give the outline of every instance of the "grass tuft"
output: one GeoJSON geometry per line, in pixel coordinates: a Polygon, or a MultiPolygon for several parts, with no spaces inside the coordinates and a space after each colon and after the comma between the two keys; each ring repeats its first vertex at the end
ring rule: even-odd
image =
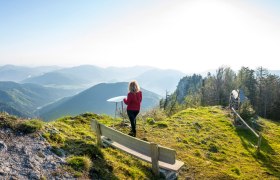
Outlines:
{"type": "Polygon", "coordinates": [[[66,160],[69,166],[70,166],[75,170],[79,172],[85,171],[89,171],[92,166],[92,162],[90,158],[86,156],[74,156],[67,158],[67,160],[66,160]]]}

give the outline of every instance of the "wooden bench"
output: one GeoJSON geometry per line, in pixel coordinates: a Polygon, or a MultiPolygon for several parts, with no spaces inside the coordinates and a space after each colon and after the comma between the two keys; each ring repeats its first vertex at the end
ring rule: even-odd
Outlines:
{"type": "Polygon", "coordinates": [[[121,150],[136,157],[152,164],[152,168],[155,175],[159,175],[159,168],[165,169],[165,170],[178,172],[179,170],[184,164],[183,162],[176,160],[176,151],[172,149],[161,146],[151,142],[147,142],[130,136],[111,128],[104,125],[95,120],[92,120],[91,126],[96,134],[97,138],[97,145],[101,147],[105,143],[111,146],[121,150]]]}

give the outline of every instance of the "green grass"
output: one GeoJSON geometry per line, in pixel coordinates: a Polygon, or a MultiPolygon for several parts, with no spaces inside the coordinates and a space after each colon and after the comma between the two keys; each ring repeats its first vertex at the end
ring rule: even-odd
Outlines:
{"type": "Polygon", "coordinates": [[[138,179],[153,178],[148,164],[133,158],[117,150],[110,148],[98,148],[96,145],[96,139],[95,135],[91,129],[90,124],[91,119],[95,119],[104,124],[111,126],[120,124],[121,119],[114,120],[110,117],[105,115],[99,115],[88,113],[74,117],[65,117],[46,124],[44,128],[44,132],[43,136],[50,142],[53,147],[53,151],[59,155],[61,155],[61,149],[65,152],[67,157],[85,156],[90,158],[92,165],[88,171],[82,170],[76,167],[75,163],[69,164],[72,172],[79,177],[97,179],[102,177],[102,179],[138,179]]]}
{"type": "MultiPolygon", "coordinates": [[[[236,127],[232,125],[232,118],[229,114],[229,112],[218,107],[202,107],[198,108],[191,108],[181,111],[170,118],[159,121],[154,125],[146,123],[144,131],[141,119],[137,121],[138,129],[138,138],[158,143],[161,145],[175,149],[177,153],[177,158],[185,163],[185,167],[183,167],[179,174],[179,179],[185,179],[185,177],[191,177],[195,179],[279,179],[280,177],[280,124],[275,122],[270,121],[263,119],[260,120],[263,125],[263,139],[261,149],[261,153],[256,153],[257,138],[248,130],[236,127]],[[164,128],[156,124],[165,124],[164,128]]],[[[119,127],[119,131],[127,132],[127,129],[119,127]]]]}
{"type": "MultiPolygon", "coordinates": [[[[177,158],[186,164],[179,173],[179,179],[184,179],[188,177],[195,179],[280,179],[280,124],[275,122],[264,119],[259,120],[262,127],[262,144],[260,153],[256,153],[257,138],[249,131],[245,129],[233,126],[230,112],[219,107],[200,107],[198,108],[191,108],[181,111],[169,118],[157,118],[153,124],[150,120],[145,121],[140,118],[137,121],[137,138],[157,143],[163,146],[175,149],[177,153],[177,158]]],[[[108,116],[88,113],[74,117],[65,117],[49,123],[45,123],[42,129],[44,137],[50,142],[53,147],[53,151],[60,155],[65,153],[66,157],[88,157],[89,168],[82,168],[84,163],[76,160],[68,167],[77,177],[97,179],[101,177],[104,179],[154,179],[153,175],[151,171],[151,165],[130,156],[116,149],[108,148],[98,148],[96,145],[96,137],[90,126],[90,120],[94,118],[104,125],[113,126],[118,130],[127,133],[130,131],[129,127],[121,126],[122,119],[115,120],[108,116]]],[[[149,115],[147,118],[154,118],[149,115]]]]}
{"type": "Polygon", "coordinates": [[[15,131],[21,132],[27,134],[37,132],[41,130],[43,128],[44,124],[45,123],[40,120],[36,119],[27,120],[25,119],[20,119],[15,116],[12,116],[4,113],[0,113],[0,128],[10,128],[14,130],[15,131]]]}
{"type": "Polygon", "coordinates": [[[68,157],[66,161],[67,161],[68,165],[70,165],[74,170],[82,172],[85,171],[89,171],[92,166],[92,162],[90,158],[86,156],[72,156],[68,157]]]}
{"type": "MultiPolygon", "coordinates": [[[[191,177],[197,179],[280,179],[279,167],[280,139],[279,124],[264,119],[260,120],[263,127],[263,137],[261,153],[257,154],[255,147],[257,140],[250,131],[232,126],[232,119],[228,112],[218,107],[195,108],[185,109],[169,118],[156,119],[155,123],[150,123],[152,117],[149,116],[144,126],[142,119],[137,119],[137,137],[148,141],[155,142],[161,145],[175,149],[177,153],[177,158],[186,163],[179,174],[179,178],[191,177]]],[[[121,179],[152,179],[153,176],[151,172],[150,165],[134,158],[118,150],[110,148],[97,148],[95,142],[95,136],[90,129],[89,124],[89,118],[94,115],[87,114],[82,116],[64,118],[49,124],[61,132],[61,136],[65,137],[66,141],[62,143],[52,140],[51,141],[55,147],[63,148],[70,155],[89,155],[94,163],[91,172],[95,172],[91,176],[97,175],[101,177],[121,179]]],[[[106,115],[95,117],[100,123],[113,127],[127,134],[130,129],[121,125],[121,119],[114,120],[106,115]]]]}
{"type": "Polygon", "coordinates": [[[25,133],[32,133],[38,131],[42,129],[44,123],[40,120],[34,119],[30,120],[24,121],[18,125],[17,130],[18,130],[25,133]]]}

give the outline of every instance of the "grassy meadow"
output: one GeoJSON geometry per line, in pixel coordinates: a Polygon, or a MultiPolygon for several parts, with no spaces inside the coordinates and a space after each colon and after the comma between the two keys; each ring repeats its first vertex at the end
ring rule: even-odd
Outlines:
{"type": "MultiPolygon", "coordinates": [[[[280,179],[280,124],[275,122],[264,119],[258,119],[260,125],[261,123],[263,139],[260,153],[256,153],[257,138],[249,131],[243,128],[233,126],[232,121],[232,116],[228,110],[217,107],[201,107],[185,109],[168,118],[160,114],[149,114],[149,116],[139,116],[137,123],[137,138],[156,143],[176,150],[177,154],[177,158],[185,163],[179,173],[179,179],[280,179]]],[[[108,116],[86,113],[75,117],[64,117],[52,122],[46,123],[40,128],[43,135],[51,144],[55,153],[61,156],[65,156],[69,165],[64,167],[80,178],[124,179],[157,179],[151,172],[151,165],[124,153],[116,149],[109,148],[98,148],[96,145],[96,137],[90,127],[90,119],[96,119],[101,123],[115,128],[125,133],[129,133],[129,127],[121,125],[122,119],[115,120],[108,116]]]]}

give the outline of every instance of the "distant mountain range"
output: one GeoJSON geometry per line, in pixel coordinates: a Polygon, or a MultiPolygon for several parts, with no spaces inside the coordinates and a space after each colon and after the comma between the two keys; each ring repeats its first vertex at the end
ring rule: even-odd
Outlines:
{"type": "Polygon", "coordinates": [[[165,91],[172,92],[176,89],[176,86],[180,79],[186,75],[180,71],[172,70],[163,70],[155,68],[143,66],[127,67],[126,68],[114,67],[103,68],[95,66],[89,65],[83,65],[79,66],[70,68],[65,68],[49,72],[35,77],[31,77],[26,79],[21,82],[26,83],[34,83],[42,85],[49,87],[74,88],[81,88],[85,89],[99,83],[106,83],[130,81],[135,79],[139,81],[141,87],[154,92],[161,95],[165,95],[165,91]]]}
{"type": "Polygon", "coordinates": [[[46,104],[51,103],[63,97],[74,95],[78,91],[73,90],[69,90],[52,88],[47,88],[39,85],[33,84],[20,84],[13,82],[0,82],[0,111],[4,111],[14,115],[25,117],[34,117],[36,109],[46,104]]]}
{"type": "MultiPolygon", "coordinates": [[[[42,118],[47,121],[51,120],[67,115],[75,115],[86,112],[93,112],[101,114],[108,114],[113,115],[115,111],[115,103],[107,102],[107,100],[111,98],[116,96],[127,95],[128,89],[128,82],[120,82],[118,83],[102,83],[94,86],[72,97],[66,98],[44,107],[42,109],[38,110],[37,114],[42,118]]],[[[141,90],[143,94],[142,110],[144,110],[155,106],[159,104],[160,96],[152,92],[146,90],[142,88],[141,90]]],[[[119,106],[120,109],[120,103],[119,106]]]]}
{"type": "Polygon", "coordinates": [[[121,67],[111,67],[105,68],[89,65],[85,65],[68,68],[63,68],[55,66],[37,67],[32,68],[28,67],[10,65],[0,66],[0,111],[5,111],[11,114],[23,117],[35,117],[39,115],[48,120],[67,114],[74,115],[87,111],[92,111],[98,113],[114,114],[114,105],[105,101],[111,97],[127,94],[127,90],[128,82],[135,79],[138,80],[144,96],[142,109],[147,109],[159,104],[160,95],[164,96],[166,91],[170,92],[174,91],[178,82],[186,74],[173,70],[163,70],[146,66],[140,66],[120,68],[121,67]],[[125,83],[116,83],[118,82],[127,82],[125,83]],[[75,94],[76,96],[70,97],[75,94]]]}
{"type": "Polygon", "coordinates": [[[115,67],[103,68],[95,66],[89,65],[81,65],[83,66],[78,66],[70,68],[65,68],[50,72],[48,72],[42,75],[35,77],[27,78],[21,82],[36,83],[43,85],[83,85],[88,84],[88,86],[92,86],[92,85],[104,82],[117,82],[127,80],[133,77],[137,76],[152,68],[148,67],[137,66],[129,68],[119,68],[115,67]]]}
{"type": "Polygon", "coordinates": [[[58,69],[61,67],[55,66],[49,66],[33,67],[35,68],[21,66],[7,65],[3,65],[5,66],[0,66],[0,81],[10,81],[19,82],[27,78],[28,78],[41,75],[47,72],[53,71],[58,69]]]}

